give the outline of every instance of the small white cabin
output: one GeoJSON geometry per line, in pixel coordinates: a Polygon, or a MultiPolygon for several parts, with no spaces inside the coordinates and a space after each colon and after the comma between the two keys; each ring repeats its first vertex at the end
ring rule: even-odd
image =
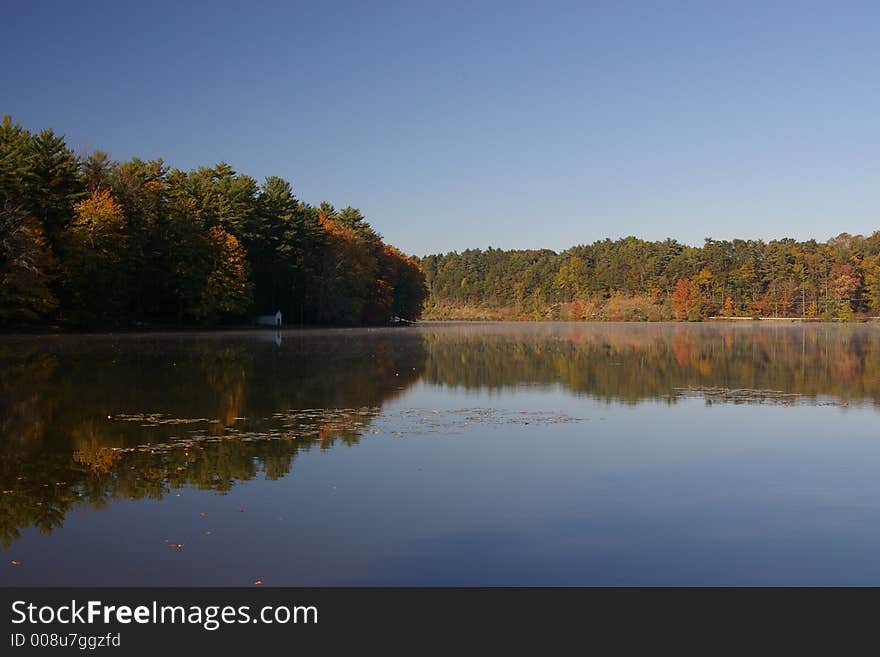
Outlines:
{"type": "Polygon", "coordinates": [[[255,317],[255,324],[262,326],[273,326],[278,327],[282,326],[282,314],[279,309],[274,315],[263,315],[255,317]]]}

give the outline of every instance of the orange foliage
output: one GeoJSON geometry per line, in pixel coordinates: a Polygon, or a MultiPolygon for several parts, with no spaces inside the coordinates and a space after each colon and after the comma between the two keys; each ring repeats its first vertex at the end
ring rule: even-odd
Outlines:
{"type": "Polygon", "coordinates": [[[852,298],[861,283],[861,278],[853,265],[849,263],[843,264],[836,264],[832,269],[831,287],[836,299],[841,300],[852,298]]]}
{"type": "Polygon", "coordinates": [[[689,278],[681,278],[677,283],[672,295],[673,306],[675,311],[676,318],[681,319],[688,319],[691,315],[698,292],[689,278]]]}

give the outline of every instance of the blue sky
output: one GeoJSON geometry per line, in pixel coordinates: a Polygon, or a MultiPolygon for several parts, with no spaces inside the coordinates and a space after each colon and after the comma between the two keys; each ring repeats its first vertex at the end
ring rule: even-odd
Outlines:
{"type": "Polygon", "coordinates": [[[75,150],[103,149],[116,159],[160,157],[181,169],[223,161],[259,179],[276,174],[291,180],[299,199],[359,207],[388,241],[415,255],[484,246],[563,249],[574,244],[628,235],[701,244],[704,238],[828,238],[841,232],[871,233],[880,225],[880,2],[600,2],[546,3],[492,2],[132,3],[120,2],[6,3],[0,22],[0,110],[32,129],[54,127],[75,150]]]}

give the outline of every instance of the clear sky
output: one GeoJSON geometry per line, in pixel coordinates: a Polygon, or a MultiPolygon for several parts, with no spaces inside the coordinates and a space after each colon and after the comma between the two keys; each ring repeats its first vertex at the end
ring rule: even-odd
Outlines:
{"type": "Polygon", "coordinates": [[[76,150],[103,149],[116,159],[161,157],[181,169],[224,161],[260,180],[274,174],[290,179],[300,200],[358,206],[386,240],[415,255],[484,246],[563,249],[574,244],[628,235],[701,244],[704,237],[827,239],[843,231],[868,234],[880,228],[880,3],[820,2],[454,2],[205,2],[30,2],[7,2],[0,13],[0,109],[30,129],[53,128],[76,150]]]}

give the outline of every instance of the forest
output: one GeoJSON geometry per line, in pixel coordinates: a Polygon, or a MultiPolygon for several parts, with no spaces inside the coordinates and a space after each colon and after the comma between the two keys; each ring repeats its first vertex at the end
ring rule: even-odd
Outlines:
{"type": "Polygon", "coordinates": [[[843,233],[825,242],[784,239],[768,241],[735,239],[731,241],[707,239],[701,247],[686,246],[674,240],[647,241],[631,237],[576,246],[560,253],[549,250],[474,249],[424,257],[420,260],[431,292],[425,315],[429,319],[486,319],[654,321],[673,319],[695,321],[713,317],[739,318],[794,317],[844,321],[861,320],[880,314],[880,230],[867,237],[843,233]]]}
{"type": "Polygon", "coordinates": [[[827,241],[709,239],[699,248],[670,240],[608,239],[562,251],[477,249],[414,258],[385,243],[359,210],[349,207],[338,210],[327,202],[314,207],[297,199],[289,182],[271,175],[262,184],[224,163],[183,172],[160,160],[115,162],[100,150],[77,156],[52,129],[33,133],[6,116],[0,124],[0,328],[53,327],[80,329],[248,323],[253,316],[282,310],[286,324],[331,325],[379,324],[398,319],[442,319],[591,320],[638,321],[781,317],[843,321],[862,320],[880,315],[880,230],[867,237],[843,233],[827,241]]]}
{"type": "Polygon", "coordinates": [[[76,155],[54,131],[31,132],[5,115],[0,126],[0,328],[55,327],[79,329],[181,325],[243,324],[255,315],[282,312],[286,324],[352,325],[385,323],[394,318],[417,320],[427,295],[425,277],[417,260],[386,244],[356,208],[337,209],[325,201],[315,208],[297,199],[289,182],[271,175],[261,184],[224,163],[188,171],[172,168],[162,160],[114,162],[102,151],[76,155]]]}

